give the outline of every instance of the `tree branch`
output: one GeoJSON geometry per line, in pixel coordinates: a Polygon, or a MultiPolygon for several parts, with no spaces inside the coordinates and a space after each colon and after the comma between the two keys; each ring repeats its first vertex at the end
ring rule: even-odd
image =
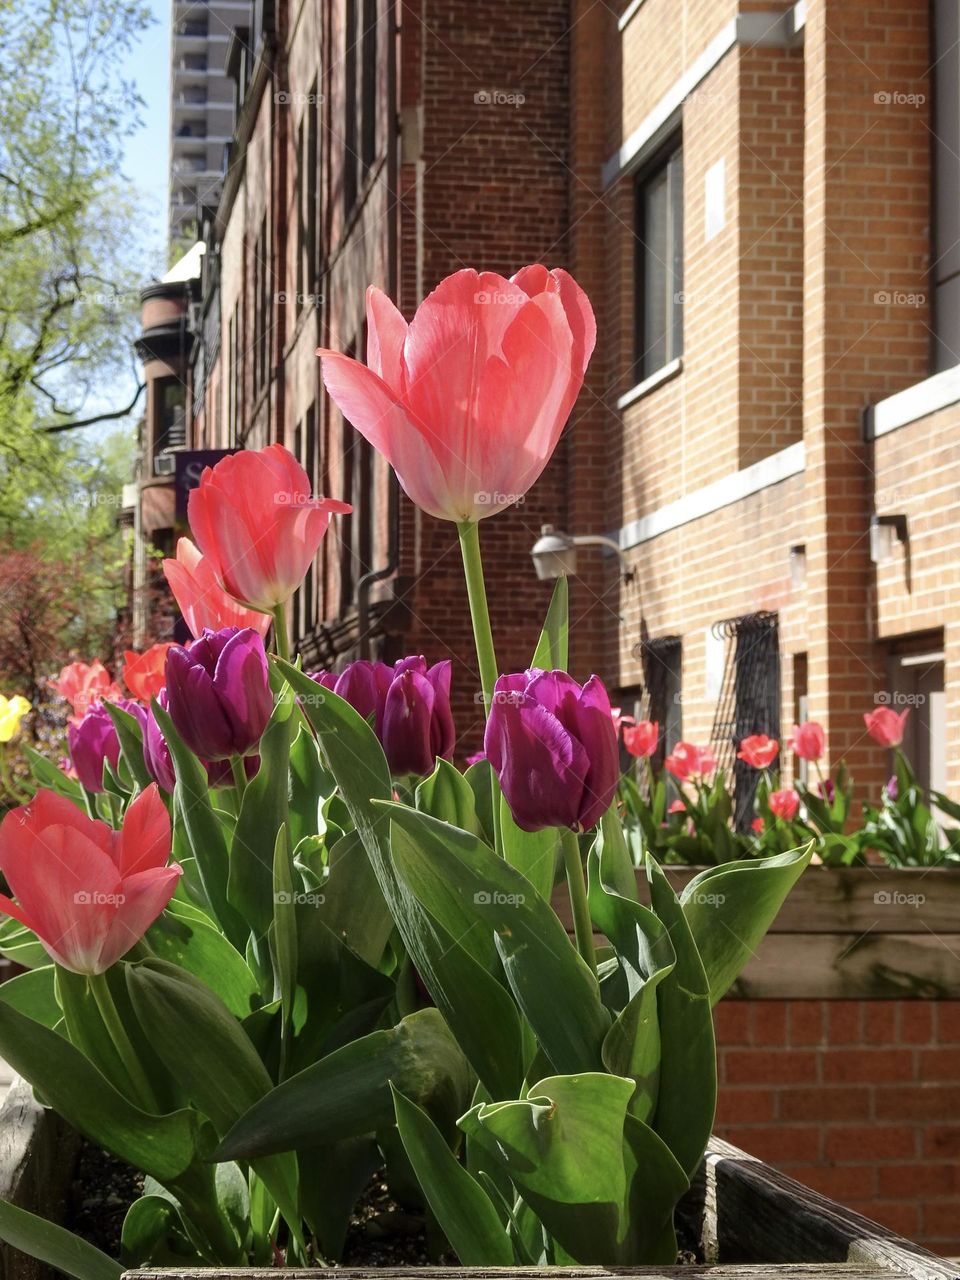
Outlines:
{"type": "Polygon", "coordinates": [[[122,409],[64,423],[56,423],[40,425],[37,429],[52,433],[57,433],[89,426],[102,422],[123,418],[132,412],[145,388],[145,383],[140,383],[134,396],[130,403],[122,409]]]}

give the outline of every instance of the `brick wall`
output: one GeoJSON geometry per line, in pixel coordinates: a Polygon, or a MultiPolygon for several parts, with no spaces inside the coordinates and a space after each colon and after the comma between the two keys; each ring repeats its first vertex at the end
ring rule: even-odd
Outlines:
{"type": "Polygon", "coordinates": [[[942,1255],[960,1254],[960,1001],[863,1000],[742,1001],[730,999],[716,1008],[720,1088],[716,1133],[817,1190],[942,1255]]]}

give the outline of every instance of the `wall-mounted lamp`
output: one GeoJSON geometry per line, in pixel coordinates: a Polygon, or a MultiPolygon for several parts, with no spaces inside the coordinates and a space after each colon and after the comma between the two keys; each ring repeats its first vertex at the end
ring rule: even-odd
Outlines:
{"type": "Polygon", "coordinates": [[[569,535],[550,525],[542,525],[541,535],[532,548],[531,552],[537,577],[541,580],[551,580],[576,574],[577,568],[577,548],[585,546],[604,546],[616,553],[623,568],[624,581],[632,581],[634,570],[628,567],[627,559],[615,540],[599,535],[569,535]]]}
{"type": "Polygon", "coordinates": [[[789,566],[791,582],[794,587],[800,587],[804,585],[806,578],[806,544],[794,544],[789,549],[789,566]]]}
{"type": "Polygon", "coordinates": [[[870,523],[870,559],[875,564],[881,564],[888,561],[892,558],[896,541],[904,545],[907,541],[907,516],[902,514],[881,516],[873,514],[870,523]]]}

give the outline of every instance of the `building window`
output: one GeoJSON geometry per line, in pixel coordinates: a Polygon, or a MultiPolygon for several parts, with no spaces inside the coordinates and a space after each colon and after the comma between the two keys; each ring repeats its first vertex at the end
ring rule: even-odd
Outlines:
{"type": "Polygon", "coordinates": [[[931,58],[933,83],[932,106],[932,259],[930,275],[933,331],[931,361],[933,371],[938,372],[960,363],[960,202],[956,199],[960,185],[960,27],[960,11],[955,0],[933,0],[931,12],[931,58]]]}
{"type": "Polygon", "coordinates": [[[636,192],[637,290],[635,381],[642,381],[681,355],[683,347],[683,174],[682,149],[678,140],[638,177],[636,192]]]}
{"type": "Polygon", "coordinates": [[[254,247],[253,280],[254,295],[253,300],[254,324],[253,329],[253,393],[256,398],[267,384],[269,365],[269,343],[270,325],[269,288],[267,220],[264,216],[254,247]]]}
{"type": "Polygon", "coordinates": [[[947,732],[943,632],[906,636],[894,643],[888,657],[888,687],[878,698],[878,705],[887,705],[899,713],[909,708],[910,713],[905,721],[902,749],[921,787],[942,792],[946,790],[946,754],[947,732]]]}
{"type": "Polygon", "coordinates": [[[634,697],[629,711],[636,719],[655,721],[660,725],[660,731],[657,749],[652,758],[653,769],[660,770],[665,757],[682,738],[682,639],[676,635],[642,640],[635,650],[640,661],[643,678],[643,686],[634,697]]]}
{"type": "Polygon", "coordinates": [[[296,283],[298,313],[315,302],[317,267],[318,137],[318,83],[315,77],[307,98],[307,104],[297,133],[297,168],[298,248],[296,283]]]}
{"type": "Polygon", "coordinates": [[[157,380],[154,386],[154,454],[160,453],[168,449],[185,447],[186,441],[185,390],[183,383],[175,377],[165,377],[157,380]]]}
{"type": "Polygon", "coordinates": [[[345,11],[344,95],[343,156],[343,191],[345,216],[349,216],[355,205],[358,192],[358,123],[357,119],[358,97],[358,59],[357,0],[346,0],[345,11]]]}
{"type": "Polygon", "coordinates": [[[361,136],[360,159],[363,176],[372,168],[376,154],[377,50],[378,15],[377,10],[377,0],[363,0],[363,28],[361,40],[361,136]]]}

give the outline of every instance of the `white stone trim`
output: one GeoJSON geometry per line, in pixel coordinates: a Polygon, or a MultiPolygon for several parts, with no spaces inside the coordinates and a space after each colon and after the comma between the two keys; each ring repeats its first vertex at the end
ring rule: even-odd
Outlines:
{"type": "Polygon", "coordinates": [[[805,464],[804,442],[800,441],[775,454],[688,494],[629,524],[611,534],[623,551],[644,543],[662,534],[702,518],[803,472],[805,464]]]}
{"type": "Polygon", "coordinates": [[[617,410],[623,410],[663,383],[669,380],[681,372],[683,366],[682,357],[677,357],[634,386],[618,398],[616,404],[617,410]]]}
{"type": "MultiPolygon", "coordinates": [[[[620,176],[637,168],[657,147],[679,123],[683,102],[714,69],[731,49],[738,45],[783,47],[793,44],[805,20],[805,10],[801,11],[799,28],[797,6],[784,12],[766,11],[740,14],[724,26],[602,168],[602,185],[606,189],[620,176]]],[[[644,0],[635,0],[624,12],[619,21],[621,32],[642,4],[644,0]]]]}
{"type": "Polygon", "coordinates": [[[960,400],[960,364],[932,376],[876,403],[867,407],[864,417],[864,432],[867,440],[874,440],[901,427],[931,414],[960,400]]]}

